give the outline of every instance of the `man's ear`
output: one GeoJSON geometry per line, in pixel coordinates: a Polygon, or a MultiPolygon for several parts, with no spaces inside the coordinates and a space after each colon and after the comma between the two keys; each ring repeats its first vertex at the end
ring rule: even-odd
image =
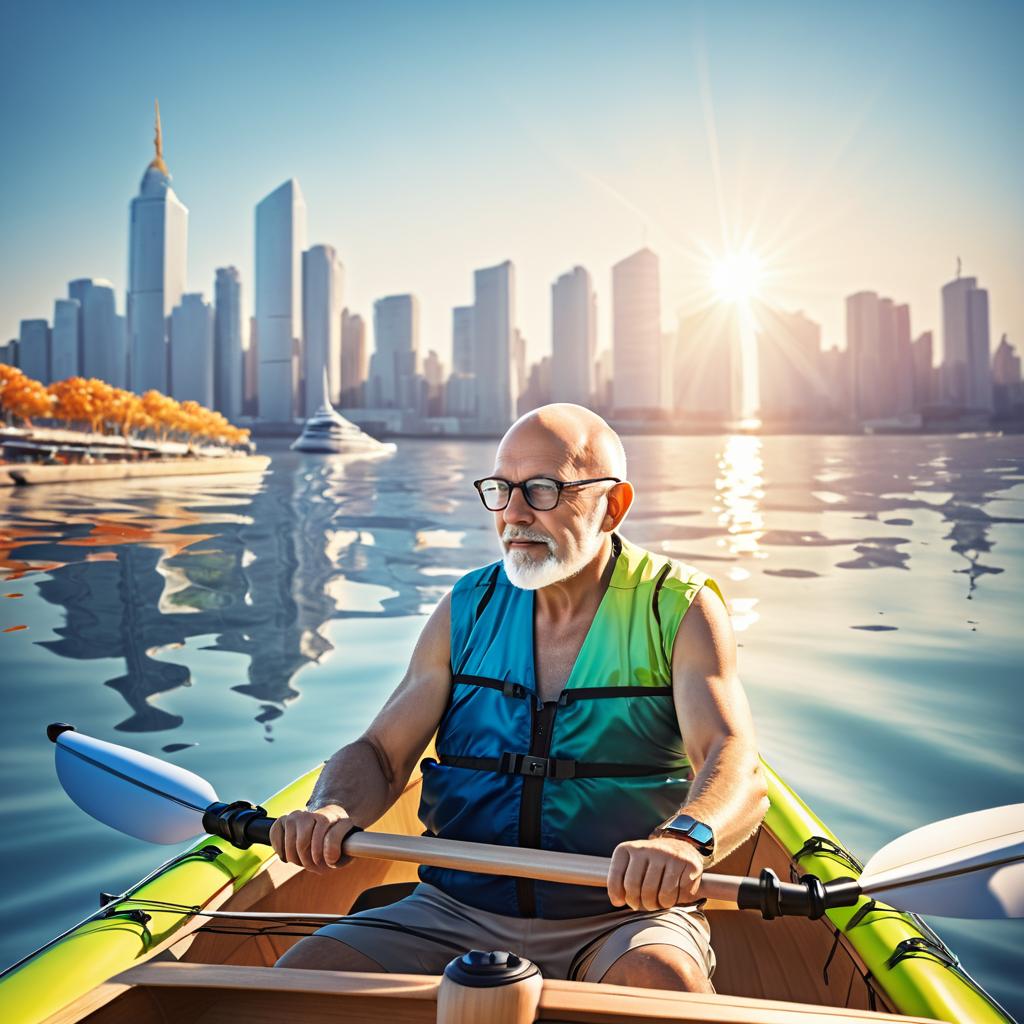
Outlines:
{"type": "Polygon", "coordinates": [[[607,494],[608,508],[602,525],[608,531],[614,530],[623,521],[633,502],[635,492],[630,482],[623,481],[614,485],[607,494]]]}

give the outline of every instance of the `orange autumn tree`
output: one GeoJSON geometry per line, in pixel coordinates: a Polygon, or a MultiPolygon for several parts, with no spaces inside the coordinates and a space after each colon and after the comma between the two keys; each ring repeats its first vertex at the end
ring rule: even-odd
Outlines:
{"type": "Polygon", "coordinates": [[[92,426],[95,419],[95,414],[89,381],[81,377],[71,377],[50,385],[48,390],[55,399],[53,416],[57,419],[63,421],[70,427],[77,423],[92,426]]]}
{"type": "Polygon", "coordinates": [[[233,426],[222,414],[190,400],[180,402],[155,390],[149,390],[141,396],[96,378],[71,377],[45,387],[16,368],[0,363],[0,411],[21,418],[31,427],[31,417],[49,417],[63,422],[70,428],[77,424],[97,433],[116,431],[125,439],[150,430],[161,442],[173,435],[190,442],[205,440],[216,444],[239,445],[248,443],[250,432],[233,426]]]}
{"type": "Polygon", "coordinates": [[[160,441],[165,440],[172,427],[173,418],[178,405],[175,400],[152,388],[144,393],[141,399],[144,411],[151,421],[151,426],[160,441]]]}
{"type": "Polygon", "coordinates": [[[11,414],[23,420],[26,427],[32,428],[31,417],[44,417],[52,415],[53,399],[44,385],[32,378],[27,377],[19,370],[4,364],[2,368],[5,372],[0,379],[0,405],[5,413],[11,414]]]}
{"type": "Polygon", "coordinates": [[[149,426],[151,419],[146,410],[140,397],[134,393],[123,389],[113,388],[107,404],[107,420],[119,429],[121,436],[127,439],[134,430],[143,429],[149,426]]]}
{"type": "Polygon", "coordinates": [[[8,384],[24,376],[20,369],[5,363],[0,363],[0,409],[5,415],[9,412],[4,404],[3,395],[4,391],[8,384]]]}

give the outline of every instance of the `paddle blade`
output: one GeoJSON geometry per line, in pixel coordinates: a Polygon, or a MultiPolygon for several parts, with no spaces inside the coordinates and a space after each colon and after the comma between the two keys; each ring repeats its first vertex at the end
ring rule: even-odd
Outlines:
{"type": "Polygon", "coordinates": [[[966,814],[928,825],[901,836],[877,852],[866,865],[859,881],[863,892],[904,910],[932,915],[981,919],[1024,917],[1024,804],[1014,804],[966,814]]]}
{"type": "Polygon", "coordinates": [[[58,779],[68,795],[82,810],[103,823],[124,833],[152,843],[171,844],[182,842],[203,832],[202,815],[206,807],[217,800],[216,793],[207,781],[192,772],[138,751],[83,735],[68,727],[51,727],[48,733],[56,745],[55,760],[58,779]]]}

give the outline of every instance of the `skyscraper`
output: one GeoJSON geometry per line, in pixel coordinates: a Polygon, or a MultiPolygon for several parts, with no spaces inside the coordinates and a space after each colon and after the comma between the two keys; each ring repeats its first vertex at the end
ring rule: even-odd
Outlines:
{"type": "Polygon", "coordinates": [[[845,420],[851,415],[851,374],[849,370],[849,350],[832,346],[821,354],[820,362],[826,397],[826,411],[829,416],[845,420]]]}
{"type": "Polygon", "coordinates": [[[461,306],[453,308],[452,327],[452,372],[464,375],[473,373],[473,306],[461,306]]]}
{"type": "Polygon", "coordinates": [[[145,171],[138,196],[131,201],[130,224],[129,278],[127,304],[127,316],[132,389],[140,394],[151,387],[166,392],[168,369],[167,341],[168,317],[172,308],[177,305],[186,285],[188,212],[170,187],[171,177],[162,156],[162,136],[158,103],[156,113],[155,155],[145,171]]]}
{"type": "Polygon", "coordinates": [[[933,334],[930,330],[922,333],[912,344],[913,388],[913,411],[921,412],[934,402],[933,334]]]}
{"type": "Polygon", "coordinates": [[[851,415],[860,420],[902,416],[912,411],[914,406],[914,366],[911,345],[910,311],[908,306],[871,292],[859,292],[846,299],[846,324],[848,364],[852,376],[850,389],[851,415]]]}
{"type": "Polygon", "coordinates": [[[577,266],[557,279],[552,285],[552,335],[551,396],[553,401],[574,403],[588,407],[593,400],[595,389],[596,327],[596,300],[590,275],[583,267],[577,266]]]}
{"type": "Polygon", "coordinates": [[[381,298],[374,303],[374,352],[370,361],[367,403],[371,406],[412,410],[416,407],[415,379],[419,369],[419,301],[414,295],[404,294],[381,298]]]}
{"type": "Polygon", "coordinates": [[[914,411],[914,364],[913,360],[910,309],[908,304],[894,305],[893,312],[894,324],[892,356],[883,364],[883,372],[890,374],[893,382],[891,392],[892,405],[890,415],[901,416],[914,411]]]}
{"type": "Polygon", "coordinates": [[[77,300],[80,304],[80,308],[84,308],[84,300],[85,294],[94,282],[94,278],[80,278],[72,280],[68,284],[68,297],[77,300]]]}
{"type": "Polygon", "coordinates": [[[473,375],[456,373],[452,372],[445,383],[444,396],[444,407],[445,415],[475,421],[476,414],[475,379],[473,375]]]}
{"type": "Polygon", "coordinates": [[[51,374],[54,382],[79,375],[79,359],[80,305],[76,299],[61,299],[55,301],[51,347],[51,374]]]}
{"type": "Polygon", "coordinates": [[[255,228],[255,301],[258,344],[258,415],[263,420],[281,422],[292,419],[295,414],[300,374],[302,290],[302,253],[306,247],[306,206],[297,180],[289,179],[261,201],[256,207],[255,228]]]}
{"type": "Polygon", "coordinates": [[[526,387],[527,375],[526,340],[517,326],[513,328],[512,345],[513,387],[515,395],[520,395],[526,387]]]}
{"type": "MultiPolygon", "coordinates": [[[[342,308],[343,268],[334,248],[329,245],[315,245],[303,253],[303,327],[304,379],[311,384],[321,380],[325,365],[328,370],[328,396],[331,403],[337,403],[340,396],[341,359],[340,314],[342,308]]],[[[319,388],[310,386],[305,389],[305,417],[311,417],[320,406],[319,388]]]]}
{"type": "Polygon", "coordinates": [[[826,403],[827,386],[823,378],[821,362],[821,327],[802,312],[790,313],[765,307],[758,318],[759,328],[757,335],[759,392],[759,413],[761,418],[780,420],[805,418],[821,413],[826,403]]]}
{"type": "Polygon", "coordinates": [[[1022,369],[1021,358],[1016,352],[1015,348],[1008,340],[1007,335],[1003,334],[993,356],[992,365],[993,383],[1001,385],[1020,385],[1022,378],[1022,369]]]}
{"type": "Polygon", "coordinates": [[[431,348],[423,362],[423,375],[426,387],[426,402],[425,415],[430,416],[440,416],[443,411],[444,367],[436,351],[431,348]]]}
{"type": "Polygon", "coordinates": [[[93,283],[93,278],[82,278],[73,280],[68,283],[68,297],[79,301],[79,347],[78,360],[80,369],[84,374],[84,324],[85,294],[93,283]]]}
{"type": "Polygon", "coordinates": [[[249,329],[248,344],[243,350],[243,413],[248,416],[255,417],[258,413],[258,334],[256,317],[252,315],[249,319],[249,329]]]}
{"type": "Polygon", "coordinates": [[[740,323],[738,311],[730,306],[718,305],[679,321],[672,365],[674,412],[684,419],[718,422],[738,420],[743,415],[740,323]]]}
{"type": "Polygon", "coordinates": [[[341,407],[358,408],[364,404],[364,389],[367,377],[368,365],[366,338],[366,325],[363,317],[358,314],[350,314],[347,308],[342,311],[341,322],[341,407]]]}
{"type": "Polygon", "coordinates": [[[214,408],[223,414],[229,421],[233,422],[242,414],[243,368],[243,319],[240,274],[236,267],[216,268],[214,292],[214,408]]]}
{"type": "Polygon", "coordinates": [[[521,416],[550,402],[557,400],[553,397],[551,377],[553,358],[546,355],[530,367],[525,385],[518,399],[517,412],[521,416]]]}
{"type": "Polygon", "coordinates": [[[851,378],[850,398],[852,415],[859,419],[871,419],[881,416],[881,404],[878,384],[881,373],[881,341],[879,325],[879,296],[873,292],[860,292],[846,298],[846,332],[851,378]]]}
{"type": "Polygon", "coordinates": [[[992,391],[988,297],[987,291],[978,287],[976,277],[963,278],[959,277],[942,287],[943,323],[942,393],[946,403],[967,409],[992,411],[993,406],[992,391]]]}
{"type": "Polygon", "coordinates": [[[658,256],[645,247],[612,267],[613,313],[613,406],[619,412],[648,412],[661,409],[661,375],[663,371],[660,296],[660,273],[658,256]]]}
{"type": "Polygon", "coordinates": [[[68,298],[78,302],[78,362],[79,372],[85,377],[89,376],[85,371],[85,297],[93,283],[93,278],[76,278],[75,281],[68,281],[68,298]]]}
{"type": "Polygon", "coordinates": [[[25,375],[47,385],[51,382],[50,369],[51,362],[50,351],[50,328],[46,319],[26,319],[20,321],[19,342],[18,346],[19,358],[19,366],[25,375]]]}
{"type": "Polygon", "coordinates": [[[127,345],[125,319],[116,314],[116,298],[113,286],[110,282],[102,279],[89,279],[74,282],[83,298],[82,321],[82,376],[100,378],[113,386],[123,388],[128,386],[127,345]]]}
{"type": "Polygon", "coordinates": [[[515,418],[517,397],[514,343],[515,315],[515,280],[513,263],[507,262],[474,271],[473,362],[474,367],[477,417],[481,429],[489,431],[504,431],[515,418]]]}
{"type": "Polygon", "coordinates": [[[1022,382],[1021,359],[1004,333],[992,358],[993,403],[995,412],[999,414],[1021,415],[1024,411],[1024,386],[1022,382]]]}
{"type": "Polygon", "coordinates": [[[186,293],[171,314],[171,367],[170,372],[172,396],[179,401],[193,400],[209,409],[213,404],[214,352],[214,319],[212,306],[205,301],[201,293],[186,293]]]}

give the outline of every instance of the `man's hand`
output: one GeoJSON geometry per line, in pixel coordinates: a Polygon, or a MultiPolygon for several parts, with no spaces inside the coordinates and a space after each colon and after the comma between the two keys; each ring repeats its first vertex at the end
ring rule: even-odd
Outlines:
{"type": "Polygon", "coordinates": [[[694,902],[698,899],[697,890],[704,866],[704,859],[695,846],[688,842],[671,837],[658,837],[621,843],[615,849],[611,858],[607,883],[609,898],[614,906],[628,905],[631,909],[652,911],[694,902]]]}
{"type": "Polygon", "coordinates": [[[270,830],[270,843],[282,862],[298,864],[317,873],[346,864],[351,858],[341,855],[341,843],[344,836],[355,824],[345,809],[335,804],[329,804],[314,811],[296,810],[278,818],[270,830]]]}

